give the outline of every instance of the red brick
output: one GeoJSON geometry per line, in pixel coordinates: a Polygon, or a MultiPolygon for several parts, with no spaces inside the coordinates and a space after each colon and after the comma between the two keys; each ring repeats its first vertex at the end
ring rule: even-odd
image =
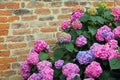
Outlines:
{"type": "Polygon", "coordinates": [[[19,17],[17,16],[12,16],[8,18],[8,22],[12,22],[20,20],[19,19],[19,17]]]}
{"type": "Polygon", "coordinates": [[[0,42],[4,42],[4,38],[2,37],[0,37],[0,42]]]}
{"type": "Polygon", "coordinates": [[[20,8],[20,4],[18,3],[7,3],[6,6],[7,4],[7,8],[13,9],[17,9],[20,8]]]}
{"type": "Polygon", "coordinates": [[[0,16],[11,16],[12,15],[12,11],[10,10],[0,10],[0,16]]]}
{"type": "Polygon", "coordinates": [[[2,24],[1,22],[0,26],[0,30],[3,29],[9,29],[9,24],[2,24]]]}
{"type": "Polygon", "coordinates": [[[27,57],[27,55],[22,55],[18,57],[17,60],[18,61],[25,61],[27,57]]]}
{"type": "Polygon", "coordinates": [[[10,55],[10,51],[8,50],[1,51],[3,50],[0,51],[0,56],[3,57],[8,57],[10,55]]]}
{"type": "Polygon", "coordinates": [[[37,16],[26,16],[22,17],[22,20],[25,21],[30,21],[38,19],[37,18],[37,16]]]}
{"type": "Polygon", "coordinates": [[[61,9],[62,13],[71,13],[72,9],[73,8],[63,8],[61,9]]]}
{"type": "Polygon", "coordinates": [[[28,55],[30,51],[30,49],[14,49],[16,50],[12,50],[12,56],[17,56],[24,55],[28,55]]]}
{"type": "Polygon", "coordinates": [[[47,8],[42,8],[40,9],[36,9],[35,12],[37,14],[44,14],[42,15],[50,14],[50,10],[47,8]]]}
{"type": "Polygon", "coordinates": [[[41,32],[56,32],[58,30],[55,28],[41,28],[41,32]]]}
{"type": "Polygon", "coordinates": [[[60,13],[59,9],[52,9],[52,13],[55,14],[56,14],[60,13]]]}
{"type": "Polygon", "coordinates": [[[13,34],[16,35],[30,34],[31,32],[31,30],[29,29],[15,29],[17,30],[13,30],[13,34]]]}
{"type": "Polygon", "coordinates": [[[32,30],[32,34],[37,33],[41,32],[40,31],[39,28],[33,28],[32,30]]]}
{"type": "Polygon", "coordinates": [[[27,46],[27,44],[25,43],[17,43],[13,44],[8,44],[8,48],[10,49],[23,48],[27,46]]]}
{"type": "Polygon", "coordinates": [[[79,4],[76,2],[68,1],[70,2],[65,2],[64,5],[68,7],[73,7],[79,4]]]}
{"type": "Polygon", "coordinates": [[[8,30],[6,29],[1,29],[0,32],[0,36],[7,36],[8,34],[8,30]]]}
{"type": "Polygon", "coordinates": [[[60,26],[61,25],[61,21],[55,21],[53,22],[49,22],[49,25],[52,26],[60,26]]]}
{"type": "Polygon", "coordinates": [[[3,23],[7,22],[7,17],[0,17],[0,22],[4,22],[3,23]]]}
{"type": "Polygon", "coordinates": [[[70,14],[65,14],[67,15],[60,15],[59,14],[58,19],[63,20],[69,19],[70,18],[70,14]]]}
{"type": "Polygon", "coordinates": [[[28,3],[27,7],[30,8],[40,8],[44,6],[44,3],[42,2],[36,2],[38,1],[34,2],[36,1],[32,2],[32,1],[28,3]]]}
{"type": "Polygon", "coordinates": [[[9,42],[20,42],[24,41],[24,36],[7,36],[6,41],[9,42]]]}
{"type": "Polygon", "coordinates": [[[52,2],[51,5],[51,7],[61,7],[62,6],[62,2],[52,2]]]}
{"type": "MultiPolygon", "coordinates": [[[[16,73],[16,71],[12,70],[8,70],[3,72],[2,71],[2,76],[9,78],[11,76],[15,75],[16,73]]],[[[7,80],[9,80],[8,78],[7,80]]]]}
{"type": "Polygon", "coordinates": [[[5,4],[1,3],[0,5],[0,9],[1,9],[5,8],[5,4]]]}
{"type": "Polygon", "coordinates": [[[0,50],[4,49],[8,49],[7,48],[6,44],[0,44],[0,50]]]}
{"type": "Polygon", "coordinates": [[[10,64],[1,64],[0,67],[0,72],[2,70],[6,70],[10,69],[10,64]]]}
{"type": "Polygon", "coordinates": [[[12,58],[7,57],[5,58],[0,58],[0,64],[5,64],[9,63],[16,62],[16,59],[11,57],[12,58]]]}

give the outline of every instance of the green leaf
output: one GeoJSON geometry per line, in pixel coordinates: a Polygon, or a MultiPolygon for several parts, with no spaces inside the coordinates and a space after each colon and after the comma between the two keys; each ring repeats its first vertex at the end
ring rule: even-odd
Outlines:
{"type": "Polygon", "coordinates": [[[84,31],[83,34],[86,38],[90,39],[90,33],[89,35],[88,31],[84,31]]]}
{"type": "Polygon", "coordinates": [[[60,80],[65,80],[65,76],[62,74],[59,76],[60,80]]]}
{"type": "Polygon", "coordinates": [[[54,60],[56,60],[61,59],[64,55],[63,49],[61,48],[59,48],[55,50],[53,56],[54,56],[54,60]]]}
{"type": "Polygon", "coordinates": [[[104,24],[105,19],[101,18],[103,17],[98,16],[96,17],[97,21],[101,24],[104,24]]]}
{"type": "Polygon", "coordinates": [[[120,47],[118,47],[118,50],[120,54],[120,47]]]}
{"type": "Polygon", "coordinates": [[[39,55],[40,60],[45,60],[49,59],[49,57],[48,53],[41,52],[39,55]]]}
{"type": "Polygon", "coordinates": [[[111,10],[108,10],[104,12],[104,16],[105,18],[109,18],[111,14],[111,10]]]}
{"type": "Polygon", "coordinates": [[[90,18],[91,17],[87,14],[84,14],[84,16],[80,17],[80,21],[83,22],[85,22],[89,20],[90,18]]]}
{"type": "Polygon", "coordinates": [[[81,80],[80,77],[76,76],[75,78],[74,76],[74,80],[81,80]]]}
{"type": "Polygon", "coordinates": [[[77,34],[80,35],[82,34],[82,31],[80,30],[76,30],[77,34]]]}
{"type": "Polygon", "coordinates": [[[114,58],[109,61],[110,65],[110,68],[113,69],[120,69],[120,59],[116,58],[114,58]]]}
{"type": "Polygon", "coordinates": [[[94,23],[97,19],[96,18],[96,16],[90,16],[90,18],[94,23]]]}
{"type": "Polygon", "coordinates": [[[92,35],[93,37],[95,35],[98,28],[93,26],[94,27],[88,26],[88,29],[89,31],[92,35]]]}
{"type": "Polygon", "coordinates": [[[70,43],[66,43],[66,45],[65,45],[67,50],[71,52],[73,52],[74,48],[74,45],[71,41],[70,43]]]}
{"type": "Polygon", "coordinates": [[[115,26],[120,26],[120,22],[115,22],[115,24],[114,22],[115,26]]]}

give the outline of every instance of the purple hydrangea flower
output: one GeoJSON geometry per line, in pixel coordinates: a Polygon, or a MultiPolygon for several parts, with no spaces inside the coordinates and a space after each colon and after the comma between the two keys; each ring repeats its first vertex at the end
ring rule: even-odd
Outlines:
{"type": "Polygon", "coordinates": [[[92,51],[94,53],[95,48],[102,45],[98,44],[100,43],[95,43],[90,47],[90,51],[92,51]]]}
{"type": "Polygon", "coordinates": [[[120,38],[120,26],[117,26],[113,31],[114,34],[116,38],[120,38]]]}
{"type": "Polygon", "coordinates": [[[39,73],[38,74],[34,73],[27,79],[30,80],[41,80],[42,77],[41,77],[39,73]]]}
{"type": "Polygon", "coordinates": [[[63,65],[64,64],[64,60],[57,60],[54,65],[55,65],[56,70],[57,69],[60,69],[63,65]]]}
{"type": "Polygon", "coordinates": [[[94,55],[92,51],[79,51],[78,55],[77,53],[76,59],[81,65],[83,64],[87,65],[86,64],[90,63],[95,59],[94,55]]]}
{"type": "Polygon", "coordinates": [[[73,14],[72,16],[71,14],[71,20],[74,21],[77,19],[79,19],[82,15],[83,17],[83,13],[79,11],[75,11],[73,14]]]}
{"type": "Polygon", "coordinates": [[[109,41],[114,39],[115,37],[113,33],[112,32],[108,32],[106,37],[105,38],[106,41],[109,41]]]}
{"type": "Polygon", "coordinates": [[[71,35],[67,33],[63,32],[62,32],[60,33],[59,33],[57,37],[58,41],[58,42],[63,43],[70,42],[71,40],[71,35]]]}
{"type": "Polygon", "coordinates": [[[30,53],[27,58],[27,62],[32,65],[36,65],[39,61],[38,53],[34,52],[32,53],[30,53]]]}
{"type": "Polygon", "coordinates": [[[83,80],[94,80],[94,78],[86,78],[83,80]]]}
{"type": "Polygon", "coordinates": [[[26,72],[30,72],[31,68],[31,65],[27,63],[29,62],[25,61],[21,63],[20,66],[22,71],[26,72]]]}
{"type": "Polygon", "coordinates": [[[82,35],[80,35],[76,40],[75,44],[76,44],[77,47],[81,47],[87,44],[87,39],[82,35]]]}
{"type": "Polygon", "coordinates": [[[30,72],[21,71],[20,73],[23,78],[25,79],[29,78],[30,74],[30,72]]]}
{"type": "Polygon", "coordinates": [[[64,21],[63,23],[62,21],[61,28],[63,30],[64,30],[70,27],[70,21],[64,21]]]}
{"type": "Polygon", "coordinates": [[[80,77],[80,75],[78,74],[72,73],[65,79],[68,80],[73,80],[75,76],[76,78],[76,76],[80,77]]]}

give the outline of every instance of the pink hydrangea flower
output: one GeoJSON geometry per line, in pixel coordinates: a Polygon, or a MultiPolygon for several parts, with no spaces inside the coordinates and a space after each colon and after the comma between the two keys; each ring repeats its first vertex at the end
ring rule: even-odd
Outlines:
{"type": "Polygon", "coordinates": [[[77,19],[73,21],[72,24],[72,28],[76,30],[83,28],[82,27],[82,23],[77,19]]]}
{"type": "Polygon", "coordinates": [[[27,58],[27,62],[32,65],[36,65],[39,61],[39,57],[38,56],[39,54],[35,52],[31,53],[30,53],[27,58]]]}
{"type": "Polygon", "coordinates": [[[86,76],[92,78],[97,78],[101,75],[103,71],[99,63],[94,61],[86,67],[85,72],[86,76]]]}
{"type": "Polygon", "coordinates": [[[76,44],[77,47],[81,47],[87,44],[87,39],[82,35],[80,35],[76,40],[75,44],[76,44]]]}
{"type": "Polygon", "coordinates": [[[23,78],[25,79],[29,78],[30,74],[30,72],[21,71],[20,73],[23,78]]]}
{"type": "Polygon", "coordinates": [[[90,47],[90,51],[94,52],[95,48],[99,46],[102,46],[98,43],[92,43],[94,44],[90,47]]]}
{"type": "Polygon", "coordinates": [[[43,50],[47,49],[48,45],[47,44],[44,40],[37,40],[34,44],[34,51],[38,53],[42,52],[43,50]]]}
{"type": "Polygon", "coordinates": [[[54,70],[49,67],[45,67],[41,70],[41,74],[42,78],[41,80],[53,80],[54,70]]]}
{"type": "Polygon", "coordinates": [[[67,33],[63,32],[62,32],[60,33],[59,33],[57,37],[58,41],[58,42],[62,43],[66,43],[71,41],[71,35],[67,33]]]}
{"type": "Polygon", "coordinates": [[[68,80],[73,80],[75,76],[76,78],[76,76],[80,77],[80,75],[78,74],[72,73],[65,79],[68,80]]]}
{"type": "Polygon", "coordinates": [[[27,79],[30,80],[41,80],[41,77],[39,73],[38,74],[34,73],[27,79]]]}
{"type": "Polygon", "coordinates": [[[44,60],[44,61],[39,62],[37,65],[38,70],[41,71],[45,66],[46,68],[46,66],[51,68],[52,67],[52,63],[48,61],[44,60]]]}
{"type": "Polygon", "coordinates": [[[64,30],[70,27],[70,21],[64,21],[63,23],[62,21],[61,28],[63,30],[64,30]]]}
{"type": "Polygon", "coordinates": [[[107,43],[105,44],[110,46],[110,48],[115,49],[118,47],[118,41],[116,40],[111,40],[107,43]]]}
{"type": "Polygon", "coordinates": [[[70,63],[68,63],[62,67],[62,71],[63,75],[65,75],[67,77],[73,73],[77,74],[78,72],[79,74],[80,69],[79,68],[76,64],[70,63]]]}
{"type": "Polygon", "coordinates": [[[25,61],[20,64],[21,70],[22,71],[26,72],[30,72],[31,68],[31,65],[27,63],[29,62],[25,61]]]}
{"type": "Polygon", "coordinates": [[[116,38],[120,38],[120,26],[117,26],[113,31],[114,34],[116,38]]]}
{"type": "Polygon", "coordinates": [[[116,21],[120,21],[120,8],[113,8],[112,10],[112,14],[115,18],[113,19],[116,21]]]}
{"type": "Polygon", "coordinates": [[[79,11],[75,11],[71,16],[71,20],[73,21],[80,18],[82,15],[83,17],[83,13],[79,11]]]}
{"type": "Polygon", "coordinates": [[[109,60],[114,58],[118,58],[119,54],[119,51],[117,50],[111,49],[110,47],[109,52],[109,57],[108,58],[109,60]]]}
{"type": "Polygon", "coordinates": [[[54,65],[55,65],[56,70],[57,69],[60,69],[63,65],[64,64],[64,60],[57,60],[54,65]]]}

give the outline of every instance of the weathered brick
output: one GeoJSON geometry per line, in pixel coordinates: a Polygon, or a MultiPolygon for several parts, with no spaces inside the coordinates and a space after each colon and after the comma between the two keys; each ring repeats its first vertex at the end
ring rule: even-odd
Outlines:
{"type": "Polygon", "coordinates": [[[8,71],[4,71],[2,74],[2,76],[7,77],[8,77],[12,76],[16,74],[16,71],[12,70],[6,70],[8,71]]]}
{"type": "Polygon", "coordinates": [[[12,22],[17,21],[19,20],[19,16],[12,16],[8,18],[8,22],[12,22]]]}
{"type": "Polygon", "coordinates": [[[3,23],[7,22],[8,18],[7,20],[7,17],[0,17],[0,22],[3,23]]]}
{"type": "Polygon", "coordinates": [[[37,33],[41,32],[40,31],[40,29],[38,28],[33,28],[32,30],[32,34],[37,33]]]}
{"type": "Polygon", "coordinates": [[[85,6],[87,5],[87,2],[80,2],[80,5],[85,6]]]}
{"type": "Polygon", "coordinates": [[[30,34],[31,32],[31,30],[29,29],[15,29],[17,30],[13,30],[13,34],[16,35],[30,34]]]}
{"type": "Polygon", "coordinates": [[[20,63],[12,63],[12,69],[20,69],[20,63]]]}
{"type": "Polygon", "coordinates": [[[52,26],[56,26],[60,27],[61,23],[61,21],[56,21],[52,22],[49,22],[49,25],[52,26]]]}
{"type": "Polygon", "coordinates": [[[14,29],[20,29],[25,28],[23,29],[28,28],[29,28],[29,24],[27,23],[12,23],[11,28],[14,29]]]}
{"type": "Polygon", "coordinates": [[[72,8],[63,8],[61,9],[62,13],[71,13],[72,8]]]}
{"type": "Polygon", "coordinates": [[[19,55],[17,56],[24,55],[28,55],[28,54],[30,51],[30,49],[15,49],[17,50],[12,50],[12,55],[14,56],[19,55]]]}
{"type": "Polygon", "coordinates": [[[34,41],[30,41],[26,44],[28,44],[28,47],[34,47],[34,41]]]}
{"type": "Polygon", "coordinates": [[[25,2],[21,2],[21,8],[25,8],[25,2]]]}
{"type": "Polygon", "coordinates": [[[43,21],[52,20],[54,19],[54,16],[48,16],[44,17],[40,17],[39,20],[39,21],[43,21]]]}
{"type": "Polygon", "coordinates": [[[28,35],[26,37],[27,39],[25,40],[30,41],[34,40],[34,35],[28,35]]]}
{"type": "Polygon", "coordinates": [[[7,36],[6,41],[9,42],[20,42],[24,41],[24,36],[7,36]]]}
{"type": "Polygon", "coordinates": [[[16,75],[12,75],[9,79],[10,80],[23,80],[25,79],[21,77],[23,76],[18,75],[20,76],[16,75]]]}
{"type": "Polygon", "coordinates": [[[19,57],[18,55],[17,61],[22,61],[22,62],[26,60],[27,56],[28,55],[20,55],[19,57]]]}
{"type": "Polygon", "coordinates": [[[37,18],[37,16],[26,16],[22,17],[22,20],[25,21],[30,21],[38,19],[37,18]]]}
{"type": "Polygon", "coordinates": [[[0,56],[3,57],[8,57],[10,55],[10,51],[8,50],[1,50],[0,52],[0,56]]]}
{"type": "Polygon", "coordinates": [[[16,15],[21,15],[32,14],[32,12],[30,10],[26,9],[16,9],[18,10],[14,10],[13,13],[16,15]]]}
{"type": "Polygon", "coordinates": [[[102,3],[106,3],[108,7],[110,7],[114,6],[114,2],[93,2],[93,6],[95,6],[96,8],[97,5],[102,3]]]}
{"type": "Polygon", "coordinates": [[[4,42],[4,37],[0,37],[0,42],[4,42]]]}
{"type": "Polygon", "coordinates": [[[41,28],[41,32],[56,32],[58,30],[55,28],[41,28]]]}
{"type": "Polygon", "coordinates": [[[0,44],[0,50],[5,49],[7,49],[7,45],[5,44],[0,44]]]}
{"type": "Polygon", "coordinates": [[[3,29],[9,29],[9,24],[2,24],[1,22],[0,26],[0,30],[3,29]]]}
{"type": "Polygon", "coordinates": [[[43,27],[47,26],[47,22],[42,22],[38,21],[34,22],[36,21],[30,23],[30,27],[34,29],[34,28],[38,28],[39,30],[39,27],[43,27]]]}
{"type": "Polygon", "coordinates": [[[52,2],[51,5],[51,7],[61,7],[62,6],[62,2],[52,2]]]}
{"type": "Polygon", "coordinates": [[[68,7],[73,7],[79,4],[78,2],[70,1],[68,2],[64,2],[64,5],[68,7]]]}
{"type": "Polygon", "coordinates": [[[4,58],[0,58],[0,64],[5,64],[9,63],[16,62],[16,58],[11,58],[13,57],[8,58],[10,57],[6,57],[4,58]]]}
{"type": "Polygon", "coordinates": [[[6,8],[4,7],[7,6],[3,3],[0,3],[0,9],[6,8]]]}
{"type": "Polygon", "coordinates": [[[56,40],[52,39],[54,40],[44,40],[48,43],[46,44],[55,44],[56,42],[56,40]]]}
{"type": "Polygon", "coordinates": [[[36,36],[36,40],[41,39],[45,40],[50,39],[54,38],[53,37],[53,34],[47,33],[42,34],[44,33],[42,33],[38,33],[40,34],[36,34],[35,38],[36,36]]]}
{"type": "Polygon", "coordinates": [[[39,2],[35,1],[37,2],[33,1],[35,2],[29,2],[27,5],[28,8],[40,8],[44,6],[44,3],[43,2],[39,2]]]}
{"type": "Polygon", "coordinates": [[[0,10],[0,16],[11,16],[12,15],[12,11],[10,10],[0,10]]]}
{"type": "Polygon", "coordinates": [[[36,9],[35,12],[36,14],[40,14],[44,15],[52,13],[50,11],[50,9],[46,8],[42,8],[40,9],[36,9]]]}
{"type": "Polygon", "coordinates": [[[63,20],[69,19],[70,18],[70,14],[66,14],[64,15],[60,15],[59,14],[58,19],[63,20]]]}
{"type": "Polygon", "coordinates": [[[28,45],[25,43],[15,43],[13,44],[8,44],[8,48],[11,49],[24,48],[28,45]]]}
{"type": "Polygon", "coordinates": [[[0,72],[2,70],[6,70],[10,69],[10,64],[1,64],[0,67],[0,72]]]}
{"type": "Polygon", "coordinates": [[[60,10],[58,9],[52,9],[52,13],[55,14],[56,14],[60,13],[60,10]]]}
{"type": "Polygon", "coordinates": [[[20,4],[18,3],[8,3],[6,4],[7,8],[13,9],[17,9],[20,8],[20,4]]]}
{"type": "Polygon", "coordinates": [[[8,29],[1,29],[0,32],[0,36],[7,36],[8,34],[8,29]]]}

